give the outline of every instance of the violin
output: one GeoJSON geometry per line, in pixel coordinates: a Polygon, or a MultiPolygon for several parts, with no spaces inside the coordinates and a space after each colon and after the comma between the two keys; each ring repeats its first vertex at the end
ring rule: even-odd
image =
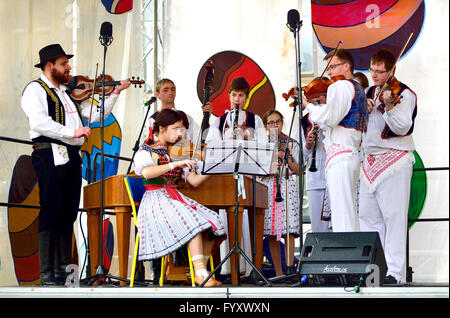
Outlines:
{"type": "Polygon", "coordinates": [[[334,53],[332,57],[328,59],[328,63],[320,77],[315,79],[309,83],[306,87],[302,88],[305,97],[309,100],[311,100],[320,96],[326,96],[328,87],[336,81],[345,79],[346,78],[342,75],[333,76],[331,79],[323,79],[324,75],[330,64],[333,58],[337,54],[339,45],[343,43],[340,40],[334,50],[334,53]]]}
{"type": "Polygon", "coordinates": [[[391,91],[392,93],[392,97],[394,106],[400,103],[402,96],[399,96],[400,93],[402,89],[401,88],[400,83],[393,75],[385,84],[381,90],[379,91],[391,91]]]}
{"type": "Polygon", "coordinates": [[[328,80],[320,78],[315,79],[302,89],[306,98],[309,100],[325,95],[326,96],[328,88],[330,85],[340,80],[344,80],[345,76],[341,75],[337,75],[328,80]]]}
{"type": "MultiPolygon", "coordinates": [[[[77,75],[72,77],[68,84],[70,90],[70,94],[72,98],[76,101],[81,102],[89,98],[93,93],[102,94],[102,77],[100,76],[95,79],[90,79],[86,76],[77,75]]],[[[116,81],[109,75],[105,75],[105,94],[106,96],[112,93],[116,85],[120,85],[120,81],[116,81]]],[[[138,77],[136,81],[133,76],[130,84],[141,87],[146,82],[143,80],[139,80],[138,77]]]]}
{"type": "Polygon", "coordinates": [[[296,105],[298,105],[298,87],[293,87],[287,92],[289,93],[283,93],[282,96],[287,102],[289,98],[293,97],[294,101],[295,102],[290,103],[289,106],[290,107],[294,107],[294,103],[296,105]]]}
{"type": "Polygon", "coordinates": [[[289,93],[283,93],[282,96],[286,101],[295,94],[295,98],[298,94],[297,95],[295,91],[298,91],[298,88],[296,87],[291,88],[288,92],[289,93]]]}

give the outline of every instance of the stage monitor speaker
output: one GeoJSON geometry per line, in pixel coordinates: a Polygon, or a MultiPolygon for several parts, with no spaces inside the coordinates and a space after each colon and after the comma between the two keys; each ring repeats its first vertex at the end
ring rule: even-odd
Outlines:
{"type": "Polygon", "coordinates": [[[311,286],[378,286],[383,283],[387,271],[387,267],[383,249],[381,243],[378,232],[326,232],[322,233],[307,233],[300,257],[299,271],[300,275],[304,275],[304,283],[311,286]]]}

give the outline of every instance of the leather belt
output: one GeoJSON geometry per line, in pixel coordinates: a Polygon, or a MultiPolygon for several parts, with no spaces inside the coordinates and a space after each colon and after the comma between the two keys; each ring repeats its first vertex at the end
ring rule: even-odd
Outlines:
{"type": "Polygon", "coordinates": [[[32,146],[33,150],[35,151],[37,150],[51,148],[51,143],[47,142],[34,142],[32,146]]]}

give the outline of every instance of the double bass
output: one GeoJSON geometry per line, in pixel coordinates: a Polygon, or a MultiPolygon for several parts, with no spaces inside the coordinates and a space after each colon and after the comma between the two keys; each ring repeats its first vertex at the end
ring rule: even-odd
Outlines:
{"type": "MultiPolygon", "coordinates": [[[[209,128],[209,124],[210,112],[204,112],[200,130],[198,134],[196,139],[196,143],[194,145],[191,141],[184,138],[175,144],[168,147],[168,149],[172,159],[177,160],[191,159],[192,160],[198,159],[203,160],[205,156],[204,151],[202,150],[205,144],[206,135],[204,133],[205,130],[209,128]]],[[[206,73],[204,84],[204,92],[203,105],[209,102],[212,90],[212,87],[214,79],[214,67],[213,63],[210,59],[205,65],[206,73]]]]}

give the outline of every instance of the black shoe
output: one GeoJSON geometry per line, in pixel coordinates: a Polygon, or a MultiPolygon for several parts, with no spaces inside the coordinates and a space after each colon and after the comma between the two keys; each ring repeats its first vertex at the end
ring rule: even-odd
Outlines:
{"type": "Polygon", "coordinates": [[[245,279],[241,279],[241,281],[246,283],[251,284],[257,285],[262,278],[260,276],[253,268],[249,276],[244,278],[245,279]]]}
{"type": "Polygon", "coordinates": [[[384,280],[383,285],[397,285],[398,283],[398,281],[391,275],[387,275],[389,276],[386,276],[384,280]]]}
{"type": "Polygon", "coordinates": [[[136,266],[135,275],[135,282],[140,282],[144,283],[145,281],[145,269],[143,261],[138,261],[136,266]]]}
{"type": "Polygon", "coordinates": [[[53,272],[48,272],[44,273],[40,273],[40,286],[56,286],[57,284],[57,283],[53,274],[53,272]]]}
{"type": "Polygon", "coordinates": [[[152,260],[153,266],[153,284],[155,285],[159,285],[160,281],[161,271],[161,259],[163,258],[160,258],[152,260]]]}
{"type": "Polygon", "coordinates": [[[287,266],[284,272],[285,275],[288,276],[296,273],[295,267],[293,266],[287,266]]]}

